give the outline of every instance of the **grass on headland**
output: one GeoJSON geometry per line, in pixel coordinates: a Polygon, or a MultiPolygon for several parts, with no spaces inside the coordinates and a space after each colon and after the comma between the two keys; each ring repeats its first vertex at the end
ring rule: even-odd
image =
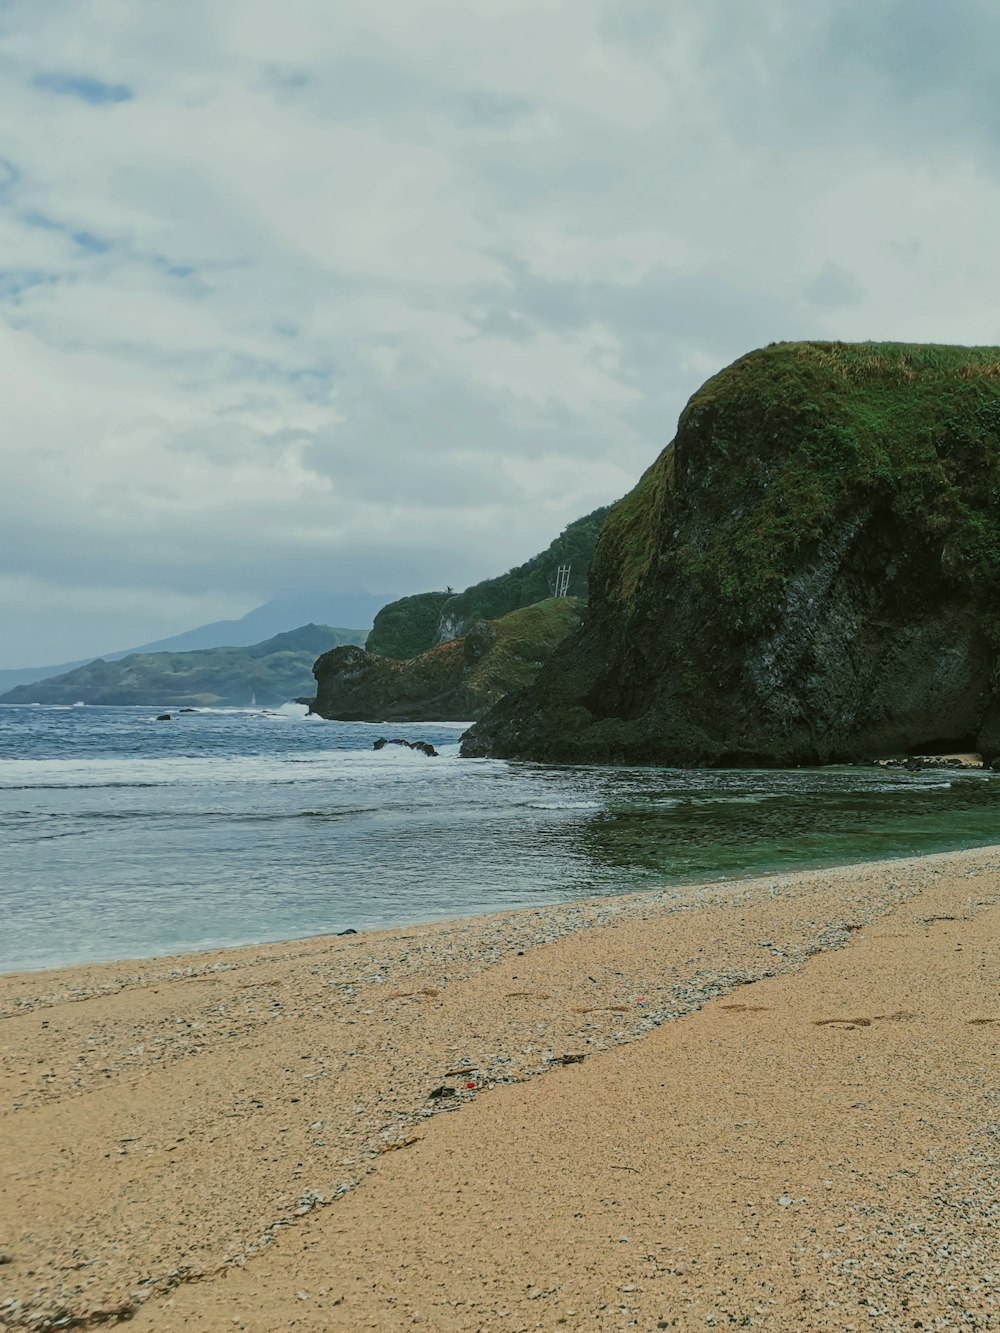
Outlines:
{"type": "Polygon", "coordinates": [[[785,580],[803,549],[824,540],[842,516],[869,509],[939,548],[942,567],[957,580],[972,583],[979,593],[1000,593],[1000,348],[901,344],[781,343],[750,353],[705,383],[682,412],[676,439],[608,518],[595,560],[595,576],[614,600],[628,604],[654,561],[670,544],[665,527],[684,517],[686,497],[696,490],[703,522],[669,553],[677,571],[708,595],[732,606],[736,618],[748,632],[775,620],[780,610],[785,580]]]}

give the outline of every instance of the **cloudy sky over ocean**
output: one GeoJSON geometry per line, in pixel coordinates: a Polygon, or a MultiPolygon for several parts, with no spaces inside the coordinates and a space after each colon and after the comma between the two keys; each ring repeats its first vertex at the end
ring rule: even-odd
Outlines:
{"type": "Polygon", "coordinates": [[[990,0],[552,0],[183,0],[0,0],[0,372],[4,379],[0,518],[0,668],[87,656],[244,612],[274,594],[309,583],[400,594],[496,574],[544,546],[569,520],[624,493],[671,437],[680,407],[707,376],[755,345],[793,337],[1000,343],[997,250],[1000,8],[990,0]]]}

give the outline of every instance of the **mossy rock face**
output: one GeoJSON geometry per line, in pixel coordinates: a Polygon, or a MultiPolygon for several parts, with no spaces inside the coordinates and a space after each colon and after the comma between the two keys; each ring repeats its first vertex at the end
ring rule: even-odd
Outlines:
{"type": "Polygon", "coordinates": [[[751,353],[703,385],[681,415],[676,438],[606,521],[591,568],[588,624],[562,646],[526,697],[501,703],[467,738],[465,752],[541,758],[682,764],[792,764],[832,762],[885,751],[997,747],[997,650],[1000,645],[1000,348],[808,343],[779,344],[751,353]]]}
{"type": "Polygon", "coordinates": [[[326,718],[349,721],[464,721],[476,719],[511,691],[521,691],[531,684],[552,652],[580,623],[582,603],[573,598],[549,599],[491,621],[479,621],[471,625],[466,635],[434,647],[406,661],[379,656],[357,647],[340,647],[321,656],[313,668],[318,687],[312,710],[326,718]]]}

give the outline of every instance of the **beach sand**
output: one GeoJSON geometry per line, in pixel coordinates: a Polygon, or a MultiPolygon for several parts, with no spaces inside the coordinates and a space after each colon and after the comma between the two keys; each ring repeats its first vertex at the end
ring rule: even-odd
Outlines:
{"type": "Polygon", "coordinates": [[[0,978],[0,1327],[84,1327],[130,1317],[136,1329],[534,1330],[539,1329],[1000,1329],[1000,847],[979,851],[664,891],[348,937],[0,978]]]}

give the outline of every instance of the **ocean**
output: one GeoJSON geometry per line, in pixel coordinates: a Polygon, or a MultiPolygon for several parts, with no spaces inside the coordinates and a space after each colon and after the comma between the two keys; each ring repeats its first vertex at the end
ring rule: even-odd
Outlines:
{"type": "Polygon", "coordinates": [[[725,771],[556,766],[458,758],[461,724],[346,724],[307,718],[299,705],[277,709],[198,709],[161,723],[149,708],[0,706],[0,972],[138,957],[420,922],[693,881],[974,846],[1000,841],[1000,777],[976,771],[906,771],[863,768],[725,771]],[[436,759],[396,746],[372,750],[378,736],[428,740],[441,752],[436,759]]]}

